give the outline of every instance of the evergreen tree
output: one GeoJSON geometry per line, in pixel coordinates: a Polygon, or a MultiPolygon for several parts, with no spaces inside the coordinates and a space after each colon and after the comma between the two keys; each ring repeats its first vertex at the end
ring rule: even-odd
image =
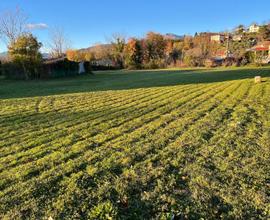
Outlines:
{"type": "Polygon", "coordinates": [[[24,75],[26,79],[35,78],[38,74],[38,69],[37,69],[41,62],[42,58],[42,57],[39,51],[42,45],[37,39],[36,37],[29,33],[26,33],[21,35],[14,41],[9,44],[8,48],[8,52],[10,57],[14,63],[14,65],[19,65],[22,70],[24,75]]]}

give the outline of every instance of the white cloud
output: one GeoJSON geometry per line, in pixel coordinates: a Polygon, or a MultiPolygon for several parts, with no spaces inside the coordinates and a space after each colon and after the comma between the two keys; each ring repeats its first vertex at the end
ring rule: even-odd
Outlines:
{"type": "Polygon", "coordinates": [[[35,30],[40,29],[38,30],[43,29],[47,29],[48,27],[48,25],[44,23],[40,23],[32,24],[34,23],[30,23],[26,25],[26,28],[30,30],[35,30]]]}

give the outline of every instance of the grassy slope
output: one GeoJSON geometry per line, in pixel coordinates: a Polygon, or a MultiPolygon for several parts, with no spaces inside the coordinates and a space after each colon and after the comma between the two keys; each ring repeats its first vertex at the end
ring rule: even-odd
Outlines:
{"type": "Polygon", "coordinates": [[[270,98],[270,69],[242,68],[244,69],[191,70],[176,70],[101,72],[95,75],[78,78],[26,82],[18,81],[0,81],[0,217],[10,219],[52,217],[56,219],[71,218],[97,219],[108,216],[133,219],[169,217],[173,214],[185,218],[245,218],[267,219],[269,215],[269,186],[270,98]],[[265,83],[253,84],[254,75],[263,75],[265,83]]]}

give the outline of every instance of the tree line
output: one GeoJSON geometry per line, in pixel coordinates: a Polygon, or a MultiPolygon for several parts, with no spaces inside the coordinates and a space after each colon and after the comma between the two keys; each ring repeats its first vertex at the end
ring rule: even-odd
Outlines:
{"type": "MultiPolygon", "coordinates": [[[[5,11],[0,14],[0,37],[7,47],[8,51],[8,56],[1,60],[0,61],[1,72],[7,76],[13,78],[22,78],[27,79],[36,78],[40,78],[41,72],[45,70],[42,67],[43,63],[43,59],[40,50],[43,45],[32,33],[28,23],[28,17],[18,6],[15,10],[5,11]]],[[[64,32],[60,27],[54,27],[50,28],[49,37],[49,41],[47,46],[50,50],[50,56],[56,58],[63,57],[68,47],[68,41],[64,32]]]]}
{"type": "MultiPolygon", "coordinates": [[[[153,32],[148,32],[144,37],[140,38],[132,37],[128,39],[124,36],[120,34],[114,34],[110,42],[105,45],[98,45],[89,49],[84,49],[76,50],[68,49],[68,41],[62,28],[55,28],[51,29],[49,46],[51,57],[57,58],[66,56],[68,60],[76,62],[87,61],[94,66],[113,66],[118,68],[137,69],[149,69],[171,67],[183,67],[212,66],[216,61],[214,58],[223,52],[221,65],[245,65],[249,63],[255,62],[254,53],[247,50],[259,42],[270,39],[270,24],[260,25],[259,31],[255,33],[246,32],[243,25],[239,25],[233,32],[222,33],[226,40],[218,42],[211,39],[212,33],[207,32],[203,33],[197,33],[193,36],[185,36],[181,38],[169,38],[159,33],[153,32]],[[240,36],[241,40],[233,40],[233,36],[240,36]],[[232,56],[227,55],[232,54],[232,56]]],[[[15,73],[22,74],[24,79],[39,78],[40,74],[40,67],[43,61],[40,51],[42,44],[31,32],[27,27],[27,16],[18,8],[14,11],[9,11],[0,15],[0,37],[7,44],[9,59],[5,69],[11,74],[15,73]]]]}
{"type": "Polygon", "coordinates": [[[112,63],[120,68],[139,69],[144,68],[148,69],[153,68],[159,68],[175,66],[186,66],[190,67],[203,66],[208,66],[208,61],[223,53],[223,65],[244,65],[255,62],[253,53],[248,50],[259,42],[265,41],[270,39],[270,24],[260,26],[260,30],[256,33],[245,32],[243,26],[244,25],[239,25],[233,32],[221,34],[225,36],[225,40],[221,42],[211,41],[211,33],[197,33],[193,36],[185,36],[181,39],[168,39],[162,34],[153,32],[149,32],[142,39],[132,37],[127,40],[124,36],[119,35],[115,35],[109,45],[105,47],[99,45],[87,50],[67,50],[67,59],[75,61],[88,61],[94,63],[101,60],[110,60],[112,63]],[[233,40],[233,36],[240,36],[241,40],[233,40]],[[232,56],[228,57],[230,53],[232,56]]]}

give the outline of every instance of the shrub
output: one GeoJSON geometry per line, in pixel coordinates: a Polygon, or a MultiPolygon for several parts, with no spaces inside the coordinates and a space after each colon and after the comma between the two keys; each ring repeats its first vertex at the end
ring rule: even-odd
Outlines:
{"type": "Polygon", "coordinates": [[[20,63],[14,62],[7,62],[2,64],[2,74],[6,77],[4,78],[11,79],[25,79],[25,75],[24,75],[22,67],[18,64],[20,63]]]}
{"type": "Polygon", "coordinates": [[[124,49],[125,55],[125,66],[129,69],[140,69],[141,67],[143,57],[143,53],[141,44],[140,40],[133,38],[129,40],[125,47],[125,51],[124,49]]]}
{"type": "Polygon", "coordinates": [[[112,66],[100,65],[91,65],[91,69],[92,71],[96,71],[111,70],[116,70],[120,69],[120,68],[116,66],[112,66]]]}
{"type": "Polygon", "coordinates": [[[237,65],[237,61],[233,58],[226,58],[225,60],[224,58],[222,65],[226,67],[231,66],[233,66],[237,65]]]}
{"type": "Polygon", "coordinates": [[[183,62],[188,66],[193,67],[201,66],[203,65],[203,61],[200,57],[196,57],[191,55],[186,55],[184,58],[183,62]]]}
{"type": "Polygon", "coordinates": [[[218,66],[217,65],[214,59],[206,59],[204,62],[204,66],[210,68],[218,66]]]}
{"type": "Polygon", "coordinates": [[[166,67],[165,60],[163,59],[158,59],[154,60],[150,60],[149,62],[145,63],[144,62],[143,68],[148,69],[153,69],[164,68],[166,67]]]}
{"type": "MultiPolygon", "coordinates": [[[[58,60],[53,60],[45,62],[41,64],[31,65],[31,62],[28,67],[27,65],[28,73],[28,78],[26,78],[24,73],[24,69],[20,62],[14,61],[3,63],[2,66],[1,71],[4,76],[9,79],[43,79],[56,78],[72,76],[79,75],[78,73],[79,67],[79,63],[77,62],[70,61],[66,59],[56,59],[58,60]]],[[[92,67],[90,63],[91,62],[84,62],[85,72],[85,74],[90,73],[91,75],[92,71],[92,67]]],[[[25,65],[29,64],[25,62],[25,65]]]]}

